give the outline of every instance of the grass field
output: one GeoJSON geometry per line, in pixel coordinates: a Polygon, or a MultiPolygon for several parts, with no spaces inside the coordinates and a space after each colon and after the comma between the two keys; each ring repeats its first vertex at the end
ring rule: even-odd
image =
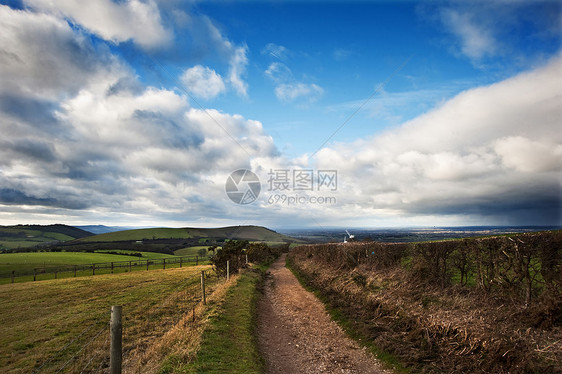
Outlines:
{"type": "Polygon", "coordinates": [[[61,225],[49,225],[45,226],[33,225],[20,225],[16,226],[0,226],[0,248],[9,249],[32,247],[39,244],[43,244],[56,241],[62,242],[89,235],[87,232],[69,226],[61,225]]]}
{"type": "MultiPolygon", "coordinates": [[[[208,246],[195,246],[183,248],[178,250],[174,251],[175,256],[199,256],[199,253],[198,253],[201,249],[205,249],[206,253],[210,245],[206,245],[208,246]]],[[[208,253],[205,254],[208,255],[208,253]]]]}
{"type": "MultiPolygon", "coordinates": [[[[135,272],[124,274],[4,285],[0,285],[0,363],[3,373],[30,373],[42,366],[41,372],[54,373],[63,367],[64,372],[78,372],[97,373],[108,366],[108,340],[109,334],[107,326],[111,305],[123,305],[123,335],[124,368],[144,355],[145,351],[169,330],[200,301],[200,270],[210,270],[209,266],[188,267],[146,272],[135,272]]],[[[217,285],[217,277],[210,277],[207,281],[207,290],[210,294],[217,285]]]]}
{"type": "Polygon", "coordinates": [[[80,239],[81,242],[99,242],[124,241],[150,239],[159,239],[164,238],[168,239],[172,238],[176,239],[187,238],[191,238],[192,236],[186,229],[178,228],[150,228],[148,229],[139,229],[119,231],[102,234],[80,239]]]}
{"type": "MultiPolygon", "coordinates": [[[[122,255],[118,255],[103,253],[64,252],[32,252],[30,253],[16,253],[0,254],[0,273],[16,270],[16,272],[23,271],[33,271],[34,268],[45,267],[54,267],[58,266],[87,264],[137,260],[137,257],[122,255]]],[[[143,259],[169,258],[173,258],[176,256],[157,253],[143,252],[143,259]]]]}
{"type": "Polygon", "coordinates": [[[71,252],[41,252],[0,254],[0,284],[12,283],[11,272],[15,272],[14,282],[26,282],[37,280],[55,279],[96,275],[112,273],[121,273],[130,271],[163,269],[163,259],[169,260],[166,264],[166,268],[203,264],[207,261],[196,261],[195,256],[191,258],[183,258],[179,263],[179,256],[150,252],[141,252],[122,250],[106,250],[111,252],[132,253],[141,253],[142,257],[112,254],[101,251],[97,253],[71,252]],[[92,268],[91,264],[96,264],[95,273],[92,268]],[[150,262],[147,269],[147,261],[150,262]],[[115,268],[112,268],[114,262],[115,268]]]}

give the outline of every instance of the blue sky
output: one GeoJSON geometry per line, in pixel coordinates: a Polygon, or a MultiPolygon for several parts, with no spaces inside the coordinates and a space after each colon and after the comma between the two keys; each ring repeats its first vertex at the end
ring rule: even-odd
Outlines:
{"type": "Polygon", "coordinates": [[[162,1],[142,0],[92,2],[27,0],[2,1],[0,23],[0,128],[3,135],[0,166],[0,224],[27,223],[110,224],[160,226],[259,224],[273,227],[339,225],[349,226],[522,225],[561,225],[561,71],[562,4],[555,1],[440,1],[436,2],[336,1],[162,1]],[[261,195],[250,205],[237,205],[228,199],[223,186],[230,173],[242,167],[254,171],[262,183],[261,195]],[[272,190],[268,181],[274,171],[289,170],[291,188],[272,190]],[[321,190],[318,179],[320,170],[337,170],[337,190],[321,190]],[[312,171],[313,190],[296,190],[293,181],[299,170],[312,171]],[[319,196],[329,204],[318,204],[319,196]]]}

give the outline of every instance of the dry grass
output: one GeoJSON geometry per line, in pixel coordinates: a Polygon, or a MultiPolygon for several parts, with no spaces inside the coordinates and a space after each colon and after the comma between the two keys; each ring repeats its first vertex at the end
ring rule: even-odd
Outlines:
{"type": "MultiPolygon", "coordinates": [[[[210,270],[209,265],[156,271],[151,271],[29,283],[0,285],[0,365],[3,373],[30,373],[40,368],[40,372],[51,373],[63,368],[62,372],[76,372],[97,373],[106,371],[109,363],[108,334],[107,324],[111,305],[123,305],[123,334],[125,371],[130,361],[128,357],[140,356],[149,349],[200,302],[200,270],[210,270]]],[[[218,284],[216,276],[207,280],[207,294],[212,293],[218,284]]]]}
{"type": "Polygon", "coordinates": [[[392,354],[407,366],[418,372],[463,372],[488,373],[562,372],[562,328],[557,320],[545,321],[550,317],[541,315],[545,303],[554,302],[545,293],[528,308],[508,297],[502,297],[501,293],[486,293],[473,287],[454,286],[439,287],[414,277],[413,273],[398,264],[382,268],[366,263],[358,265],[345,254],[345,246],[335,246],[323,260],[314,251],[314,246],[296,248],[291,255],[292,266],[329,300],[331,307],[335,307],[350,320],[354,330],[383,350],[392,354]]]}
{"type": "Polygon", "coordinates": [[[217,312],[216,306],[222,303],[229,288],[237,282],[239,276],[232,276],[228,282],[222,282],[215,288],[214,292],[207,297],[207,305],[199,303],[189,312],[184,314],[178,322],[160,338],[151,342],[146,350],[134,350],[127,356],[125,364],[125,373],[144,373],[148,374],[162,372],[162,366],[166,367],[165,372],[174,372],[187,364],[193,361],[199,349],[204,331],[207,329],[210,320],[217,312]]]}

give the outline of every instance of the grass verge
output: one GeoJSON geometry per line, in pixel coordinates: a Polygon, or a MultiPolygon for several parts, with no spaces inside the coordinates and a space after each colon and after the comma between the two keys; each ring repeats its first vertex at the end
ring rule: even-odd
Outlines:
{"type": "Polygon", "coordinates": [[[410,373],[409,369],[403,366],[397,357],[381,349],[374,344],[365,336],[353,328],[353,321],[346,317],[346,315],[339,308],[331,306],[329,300],[319,290],[312,286],[305,275],[298,272],[292,264],[290,256],[287,256],[286,265],[289,270],[293,273],[301,285],[307,290],[315,295],[324,305],[331,318],[339,324],[344,330],[348,336],[362,346],[366,347],[383,365],[385,368],[393,370],[396,373],[410,373]]]}
{"type": "Polygon", "coordinates": [[[256,307],[258,296],[257,286],[262,277],[261,273],[252,271],[244,274],[240,277],[236,286],[229,290],[219,313],[212,319],[209,329],[206,333],[201,345],[201,349],[193,365],[193,372],[202,373],[263,373],[263,362],[259,354],[254,331],[255,327],[256,307]]]}
{"type": "Polygon", "coordinates": [[[164,365],[162,373],[257,373],[264,373],[264,363],[259,353],[257,339],[255,333],[257,302],[259,295],[259,289],[263,281],[263,267],[243,272],[237,280],[235,285],[227,290],[225,300],[211,312],[208,328],[204,332],[199,351],[195,359],[184,367],[170,371],[164,365]]]}

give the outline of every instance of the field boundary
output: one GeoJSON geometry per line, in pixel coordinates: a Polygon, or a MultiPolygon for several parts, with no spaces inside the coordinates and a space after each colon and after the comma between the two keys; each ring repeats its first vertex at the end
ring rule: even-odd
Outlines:
{"type": "Polygon", "coordinates": [[[86,264],[68,265],[64,265],[45,267],[37,267],[32,270],[14,270],[6,272],[0,272],[0,284],[33,281],[74,277],[81,276],[90,276],[103,274],[128,272],[141,270],[162,269],[201,264],[208,259],[197,256],[182,256],[175,258],[147,259],[137,259],[126,261],[120,261],[86,264]]]}

